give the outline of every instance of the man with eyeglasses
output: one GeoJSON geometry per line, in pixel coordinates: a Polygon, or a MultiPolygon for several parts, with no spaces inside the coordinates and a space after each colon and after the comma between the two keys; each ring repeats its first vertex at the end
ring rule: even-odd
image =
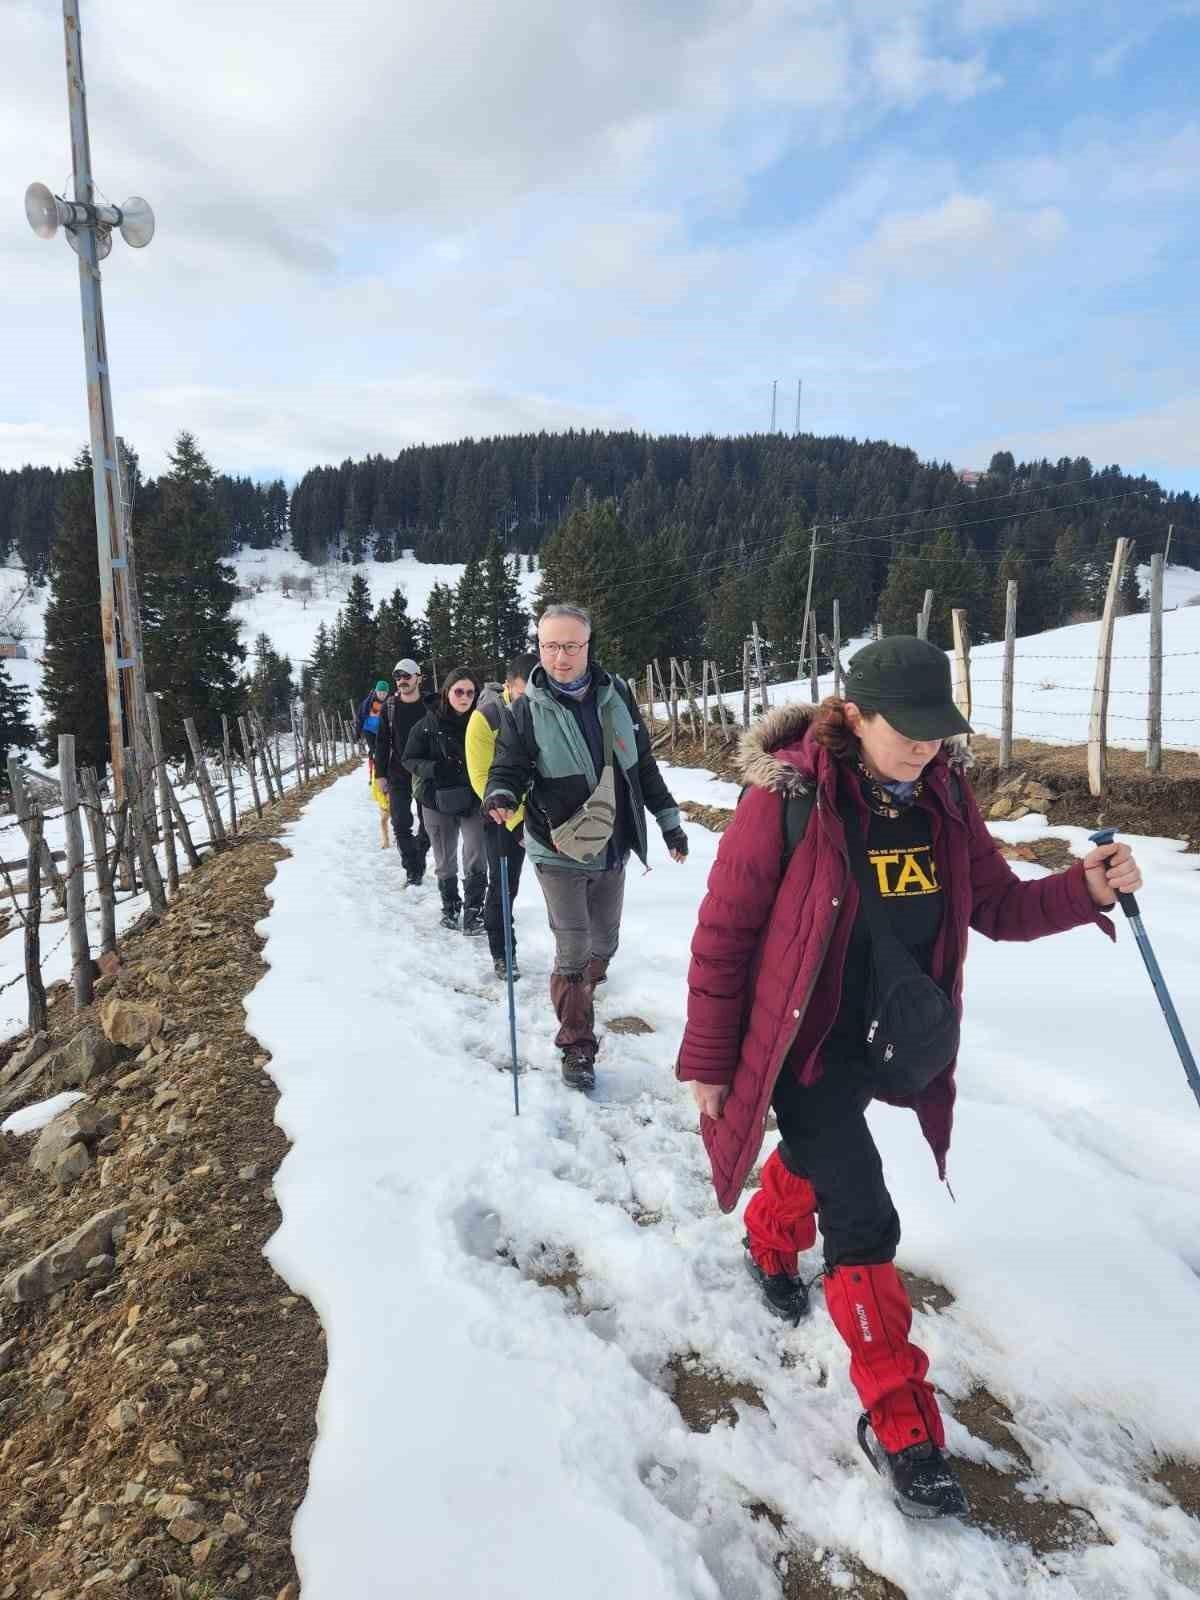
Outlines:
{"type": "Polygon", "coordinates": [[[423,880],[430,843],[418,806],[416,835],[413,831],[413,778],[402,762],[409,735],[429,709],[420,692],[420,669],[414,659],[402,658],[393,667],[394,690],[386,700],[380,715],[375,748],[375,769],[380,786],[390,795],[390,814],[395,841],[405,870],[407,887],[419,885],[423,880]]]}
{"type": "Polygon", "coordinates": [[[653,814],[673,860],[686,860],[687,841],[678,810],[651,752],[649,737],[628,684],[590,658],[591,618],[579,605],[559,604],[548,607],[538,622],[539,662],[528,679],[526,694],[511,705],[500,727],[483,806],[494,822],[504,826],[524,799],[526,849],[545,899],[557,950],[549,989],[559,1024],[556,1044],[562,1051],[562,1078],[572,1089],[589,1090],[595,1086],[594,1062],[598,1046],[594,1023],[594,990],[604,979],[618,944],[627,858],[631,852],[647,862],[647,809],[653,814]],[[556,848],[555,839],[601,794],[609,749],[612,757],[613,799],[611,834],[590,859],[556,848]]]}

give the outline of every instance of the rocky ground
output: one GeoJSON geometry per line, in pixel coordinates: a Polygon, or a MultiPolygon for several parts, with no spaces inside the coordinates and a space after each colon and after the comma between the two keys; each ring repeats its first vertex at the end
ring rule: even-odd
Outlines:
{"type": "Polygon", "coordinates": [[[0,1047],[0,1115],[70,1086],[88,1097],[40,1134],[0,1137],[0,1596],[5,1600],[158,1600],[158,1596],[295,1600],[299,1589],[288,1536],[304,1490],[325,1361],[322,1329],[311,1305],[289,1293],[261,1252],[280,1221],[270,1181],[287,1148],[273,1117],[277,1095],[259,1046],[244,1032],[242,1000],[263,971],[255,925],[269,910],[265,890],[284,851],[274,836],[325,779],[275,805],[183,882],[179,896],[156,925],[148,917],[122,944],[123,965],[89,1009],[75,1016],[65,986],[53,993],[49,1035],[0,1047]]]}

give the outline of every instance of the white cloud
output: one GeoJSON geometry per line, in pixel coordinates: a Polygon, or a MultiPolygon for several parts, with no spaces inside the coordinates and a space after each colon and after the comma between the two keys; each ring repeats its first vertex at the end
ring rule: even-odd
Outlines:
{"type": "Polygon", "coordinates": [[[1010,449],[1020,459],[1056,459],[1086,455],[1095,466],[1136,463],[1139,469],[1151,474],[1158,472],[1178,478],[1200,475],[1200,399],[1193,391],[1175,396],[1164,403],[1124,415],[1090,414],[1041,431],[1017,432],[982,441],[974,447],[972,459],[986,463],[995,450],[1010,449]]]}

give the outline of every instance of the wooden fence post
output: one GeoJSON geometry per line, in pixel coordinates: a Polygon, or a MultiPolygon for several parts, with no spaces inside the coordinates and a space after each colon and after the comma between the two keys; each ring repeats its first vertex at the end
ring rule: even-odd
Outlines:
{"type": "Polygon", "coordinates": [[[142,773],[134,750],[128,747],[125,752],[127,786],[130,794],[130,813],[138,860],[141,866],[142,879],[154,911],[160,914],[166,910],[166,898],[158,865],[143,795],[142,773]]]}
{"type": "Polygon", "coordinates": [[[702,661],[701,696],[702,730],[702,748],[707,754],[709,737],[709,709],[708,686],[708,662],[706,658],[702,661]]]}
{"type": "Polygon", "coordinates": [[[191,868],[196,869],[201,865],[201,859],[192,839],[186,814],[173,788],[168,786],[169,803],[174,817],[179,838],[191,868]]]}
{"type": "Polygon", "coordinates": [[[194,720],[190,717],[184,719],[185,732],[192,752],[201,798],[209,823],[211,840],[215,844],[224,844],[226,840],[225,831],[194,720]]]}
{"type": "Polygon", "coordinates": [[[762,709],[765,713],[770,708],[769,692],[764,668],[761,641],[757,622],[752,620],[752,640],[762,709]]]}
{"type": "Polygon", "coordinates": [[[814,705],[818,704],[820,699],[818,648],[819,640],[817,619],[815,611],[810,611],[808,615],[807,633],[810,651],[809,659],[810,669],[810,702],[814,705]]]}
{"type": "Polygon", "coordinates": [[[42,851],[44,842],[42,814],[39,802],[29,801],[27,806],[28,844],[27,877],[28,899],[24,931],[24,949],[28,1004],[28,1024],[31,1035],[45,1031],[47,1026],[47,1001],[41,970],[40,941],[42,851]]]}
{"type": "Polygon", "coordinates": [[[833,633],[832,637],[833,651],[833,696],[840,699],[842,692],[842,666],[840,658],[841,639],[840,620],[840,603],[838,599],[834,599],[832,603],[833,621],[833,633]]]}
{"type": "Polygon", "coordinates": [[[750,668],[751,640],[745,639],[743,643],[743,727],[748,729],[750,725],[751,711],[750,668]]]}
{"type": "MultiPolygon", "coordinates": [[[[14,810],[19,826],[27,841],[30,836],[30,818],[34,803],[29,794],[16,752],[11,750],[6,761],[14,810]]],[[[48,846],[45,842],[43,828],[39,824],[40,852],[40,871],[44,873],[53,890],[57,904],[62,907],[65,897],[65,890],[62,879],[48,846]]]]}
{"type": "Polygon", "coordinates": [[[168,890],[173,894],[178,893],[179,875],[169,775],[164,757],[159,712],[159,696],[155,693],[146,696],[146,708],[149,725],[152,755],[158,794],[166,861],[168,890]]]}
{"type": "Polygon", "coordinates": [[[716,698],[719,719],[723,736],[727,741],[729,733],[729,715],[725,704],[720,685],[720,676],[717,669],[717,663],[710,660],[709,665],[714,694],[716,698]]]}
{"type": "Polygon", "coordinates": [[[1001,695],[1002,700],[998,764],[999,771],[1005,771],[1012,761],[1015,656],[1018,591],[1017,579],[1009,579],[1006,586],[1005,639],[1002,674],[1001,695]]]}
{"type": "Polygon", "coordinates": [[[234,784],[229,719],[226,714],[222,714],[223,768],[227,789],[227,796],[229,815],[229,828],[231,836],[238,833],[238,816],[234,784]]]}
{"type": "Polygon", "coordinates": [[[250,782],[252,800],[258,818],[262,817],[262,805],[255,770],[253,744],[244,715],[239,715],[237,719],[244,758],[250,782]]]}
{"type": "Polygon", "coordinates": [[[922,609],[917,618],[917,637],[927,641],[934,593],[933,589],[927,587],[925,591],[922,609]]]}
{"type": "Polygon", "coordinates": [[[1163,663],[1163,596],[1164,558],[1162,554],[1153,554],[1151,559],[1150,606],[1150,669],[1146,766],[1151,772],[1160,772],[1162,767],[1162,685],[1163,663]]]}
{"type": "Polygon", "coordinates": [[[59,777],[62,796],[66,842],[65,898],[72,960],[72,983],[75,1011],[81,1010],[91,1003],[93,991],[91,958],[86,920],[84,866],[85,853],[78,780],[75,762],[75,740],[73,735],[65,734],[58,739],[59,777]]]}
{"type": "Polygon", "coordinates": [[[1102,618],[1089,723],[1088,756],[1089,790],[1094,797],[1101,797],[1106,793],[1107,776],[1106,753],[1107,714],[1111,665],[1111,652],[1121,580],[1130,542],[1126,537],[1119,537],[1116,542],[1102,618]]]}
{"type": "MultiPolygon", "coordinates": [[[[85,807],[96,875],[101,931],[100,956],[115,954],[117,948],[113,886],[97,776],[94,769],[85,767],[80,770],[79,780],[85,807]]],[[[170,830],[170,820],[168,816],[165,827],[170,830]]]]}
{"type": "Polygon", "coordinates": [[[954,696],[955,704],[966,719],[970,721],[972,702],[970,671],[970,644],[967,623],[967,613],[965,609],[953,608],[951,615],[954,644],[954,696]]]}
{"type": "Polygon", "coordinates": [[[276,796],[271,763],[262,738],[261,725],[255,713],[251,710],[248,714],[248,720],[251,732],[253,748],[257,754],[260,772],[263,779],[265,796],[268,803],[274,803],[276,796]]]}

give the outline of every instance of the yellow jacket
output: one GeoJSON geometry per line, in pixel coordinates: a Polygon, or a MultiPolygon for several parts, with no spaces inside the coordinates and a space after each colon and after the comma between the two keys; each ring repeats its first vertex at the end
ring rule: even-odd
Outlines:
{"type": "MultiPolygon", "coordinates": [[[[509,693],[495,685],[486,685],[481,694],[478,706],[469,719],[465,740],[466,762],[471,785],[481,800],[485,797],[487,782],[494,757],[503,707],[509,704],[509,693]]],[[[519,827],[524,819],[524,805],[522,801],[506,826],[512,831],[519,827]]]]}

